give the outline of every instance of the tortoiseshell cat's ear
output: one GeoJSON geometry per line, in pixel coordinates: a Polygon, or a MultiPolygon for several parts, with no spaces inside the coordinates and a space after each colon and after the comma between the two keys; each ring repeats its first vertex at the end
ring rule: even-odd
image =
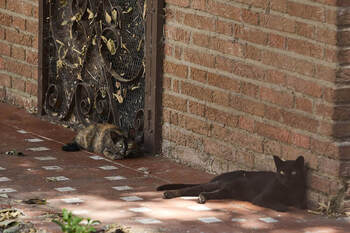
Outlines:
{"type": "Polygon", "coordinates": [[[110,130],[110,135],[113,142],[116,143],[117,143],[120,138],[120,135],[116,132],[112,130],[111,132],[110,130]]]}
{"type": "Polygon", "coordinates": [[[282,167],[281,166],[283,162],[279,157],[274,155],[275,156],[273,156],[276,168],[282,167]]]}
{"type": "Polygon", "coordinates": [[[296,163],[298,167],[303,168],[304,166],[304,158],[301,154],[296,160],[296,163]]]}

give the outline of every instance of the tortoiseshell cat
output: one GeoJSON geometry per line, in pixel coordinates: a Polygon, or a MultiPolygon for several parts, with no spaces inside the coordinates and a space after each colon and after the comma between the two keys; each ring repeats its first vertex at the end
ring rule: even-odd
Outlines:
{"type": "Polygon", "coordinates": [[[126,133],[120,130],[117,126],[110,124],[93,124],[89,126],[78,131],[78,133],[74,139],[72,143],[68,143],[62,147],[62,150],[67,151],[78,151],[82,149],[92,152],[97,153],[101,153],[105,156],[111,159],[121,159],[134,156],[139,156],[141,152],[140,148],[137,142],[129,137],[126,133]]]}
{"type": "Polygon", "coordinates": [[[163,197],[167,199],[183,196],[198,196],[198,202],[202,204],[208,200],[217,199],[233,199],[252,202],[252,203],[260,206],[270,208],[279,211],[288,211],[288,206],[292,206],[303,209],[306,209],[306,199],[305,197],[306,183],[304,167],[304,157],[300,156],[295,160],[282,161],[279,157],[274,156],[274,161],[278,172],[260,171],[235,171],[222,174],[213,178],[210,182],[202,184],[168,184],[157,187],[157,191],[166,190],[171,191],[165,191],[163,197]]]}

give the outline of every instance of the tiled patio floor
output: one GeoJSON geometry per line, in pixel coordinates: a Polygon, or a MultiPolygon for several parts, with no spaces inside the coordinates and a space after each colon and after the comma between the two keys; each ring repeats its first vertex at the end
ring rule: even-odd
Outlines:
{"type": "Polygon", "coordinates": [[[160,193],[155,191],[156,186],[169,182],[203,182],[213,177],[201,171],[182,166],[160,157],[147,157],[118,161],[111,161],[87,152],[79,152],[69,153],[61,151],[62,144],[70,141],[74,137],[74,132],[63,127],[51,124],[12,106],[0,103],[0,161],[0,193],[7,193],[12,200],[21,200],[38,197],[49,200],[47,205],[34,206],[20,203],[6,199],[0,197],[0,208],[16,207],[24,211],[26,219],[35,223],[37,227],[46,229],[50,232],[60,232],[55,224],[45,221],[44,214],[58,212],[64,207],[82,216],[100,220],[104,224],[117,223],[130,228],[132,232],[169,232],[173,233],[196,232],[210,233],[241,232],[350,232],[350,218],[331,219],[324,217],[309,214],[305,211],[296,210],[286,213],[279,213],[271,210],[260,208],[245,202],[231,201],[210,201],[204,205],[197,204],[196,199],[181,199],[163,200],[160,193]],[[25,153],[24,157],[3,155],[3,153],[13,149],[25,153]],[[46,177],[63,177],[63,181],[49,182],[46,177]],[[143,168],[147,168],[150,174],[145,173],[143,168]]]}

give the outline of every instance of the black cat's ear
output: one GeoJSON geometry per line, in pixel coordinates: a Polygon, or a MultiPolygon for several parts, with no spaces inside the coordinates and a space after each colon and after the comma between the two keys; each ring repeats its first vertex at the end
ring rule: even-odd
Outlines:
{"type": "Polygon", "coordinates": [[[277,168],[279,168],[283,162],[278,156],[273,156],[276,167],[277,168]]]}
{"type": "Polygon", "coordinates": [[[298,167],[303,167],[304,165],[304,157],[300,155],[296,160],[296,163],[298,167]]]}

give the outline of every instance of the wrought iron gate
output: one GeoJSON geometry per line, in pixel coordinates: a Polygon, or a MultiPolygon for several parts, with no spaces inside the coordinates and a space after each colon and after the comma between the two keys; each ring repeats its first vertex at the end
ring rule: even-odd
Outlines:
{"type": "Polygon", "coordinates": [[[158,0],[41,0],[40,4],[40,32],[41,37],[39,73],[39,109],[42,114],[48,114],[60,120],[67,121],[69,118],[86,125],[92,122],[108,122],[113,123],[127,130],[134,129],[138,131],[143,131],[145,122],[145,134],[154,138],[151,151],[157,152],[159,147],[154,143],[159,143],[160,129],[156,125],[160,118],[158,105],[160,97],[159,88],[161,88],[159,66],[152,68],[155,63],[161,64],[160,53],[158,46],[161,36],[159,25],[162,20],[159,13],[162,8],[162,1],[158,0]],[[146,25],[151,29],[145,34],[146,25]]]}

